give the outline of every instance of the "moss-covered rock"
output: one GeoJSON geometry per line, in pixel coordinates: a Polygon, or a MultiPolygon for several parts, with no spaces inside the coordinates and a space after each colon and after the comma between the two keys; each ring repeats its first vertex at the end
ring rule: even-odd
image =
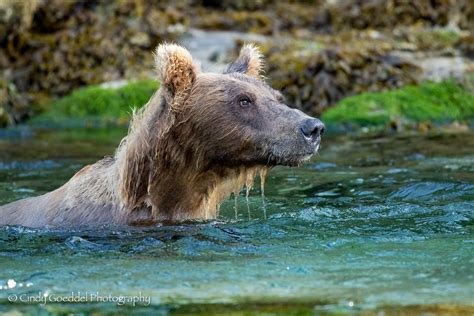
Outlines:
{"type": "MultiPolygon", "coordinates": [[[[198,6],[189,9],[193,12],[190,23],[194,27],[215,30],[231,30],[245,32],[249,32],[269,35],[282,32],[297,32],[302,29],[314,31],[318,30],[318,21],[321,20],[320,11],[326,1],[318,0],[311,0],[307,1],[279,1],[275,2],[269,1],[243,1],[243,4],[233,0],[231,5],[224,4],[231,1],[224,1],[212,6],[208,5],[200,7],[198,6]]],[[[324,24],[329,22],[325,20],[324,24]]]]}
{"type": "Polygon", "coordinates": [[[418,86],[408,86],[401,89],[386,92],[374,93],[365,93],[355,96],[346,98],[324,113],[322,117],[326,123],[334,125],[371,126],[387,126],[391,124],[404,124],[426,122],[433,122],[446,123],[454,121],[466,121],[474,119],[474,91],[459,83],[452,80],[439,83],[426,82],[418,86]]]}
{"type": "Polygon", "coordinates": [[[14,84],[0,78],[0,127],[4,127],[13,125],[17,122],[20,121],[29,115],[31,110],[32,110],[30,106],[31,99],[26,95],[18,93],[18,92],[14,84]]]}
{"type": "Polygon", "coordinates": [[[329,4],[327,8],[331,17],[330,21],[333,28],[337,30],[345,29],[392,28],[398,26],[417,25],[434,26],[446,26],[453,24],[461,28],[469,30],[474,28],[474,3],[470,0],[459,0],[455,1],[445,0],[434,1],[426,0],[409,1],[399,0],[373,1],[360,0],[356,1],[336,1],[329,4]]]}
{"type": "Polygon", "coordinates": [[[426,0],[410,1],[398,0],[376,1],[327,1],[323,0],[283,1],[272,2],[267,0],[255,1],[213,1],[199,0],[192,2],[189,9],[192,13],[191,24],[195,27],[202,27],[212,29],[220,29],[223,25],[228,29],[258,32],[264,34],[283,32],[296,33],[301,30],[306,30],[319,33],[332,33],[354,29],[362,30],[371,29],[392,29],[396,27],[414,25],[430,27],[451,25],[466,30],[474,30],[474,4],[469,0],[460,0],[454,1],[446,0],[434,1],[426,0]],[[269,23],[261,28],[256,28],[248,21],[257,16],[269,23]]]}
{"type": "MultiPolygon", "coordinates": [[[[15,86],[17,93],[33,100],[30,104],[38,104],[37,96],[47,95],[51,97],[63,96],[80,87],[105,82],[124,79],[148,78],[153,71],[153,57],[151,52],[159,42],[174,39],[182,30],[178,26],[187,24],[184,14],[173,6],[167,7],[166,4],[144,1],[84,1],[36,0],[22,2],[12,1],[10,6],[6,5],[0,7],[0,77],[15,86]]],[[[33,112],[31,107],[27,107],[25,112],[9,112],[16,122],[28,116],[33,112]]]]}
{"type": "Polygon", "coordinates": [[[147,103],[147,102],[159,86],[158,82],[151,80],[143,80],[141,81],[131,82],[118,88],[105,87],[100,85],[86,87],[75,91],[69,95],[59,99],[48,105],[44,113],[31,120],[33,124],[48,124],[65,125],[62,123],[74,122],[80,125],[86,125],[92,123],[99,123],[97,124],[109,123],[115,125],[123,125],[127,124],[133,110],[141,107],[147,103]]]}
{"type": "Polygon", "coordinates": [[[210,10],[206,8],[195,8],[194,21],[193,26],[204,29],[213,30],[228,30],[244,32],[250,32],[269,35],[273,30],[273,19],[264,11],[252,11],[230,10],[210,10]]]}
{"type": "Polygon", "coordinates": [[[366,91],[377,91],[395,88],[418,81],[418,69],[411,64],[397,58],[389,51],[398,50],[436,50],[445,55],[473,56],[474,5],[471,0],[407,1],[402,0],[370,1],[287,0],[280,1],[260,0],[219,1],[211,0],[148,1],[142,0],[126,1],[34,0],[28,1],[4,1],[0,6],[0,79],[12,87],[0,97],[0,123],[9,124],[18,122],[34,114],[36,105],[49,97],[61,97],[80,87],[124,79],[150,78],[153,67],[151,51],[158,42],[174,40],[186,30],[187,26],[260,33],[270,35],[283,35],[277,39],[291,37],[299,39],[287,45],[269,44],[266,52],[269,62],[267,75],[275,86],[283,90],[292,104],[312,113],[320,113],[344,97],[366,91]],[[370,36],[384,40],[366,40],[370,36]]]}
{"type": "Polygon", "coordinates": [[[382,91],[401,87],[405,85],[417,83],[420,70],[414,65],[402,59],[390,54],[392,47],[383,42],[373,41],[365,42],[356,38],[349,40],[337,42],[329,41],[319,43],[312,41],[293,41],[283,45],[270,43],[263,49],[267,59],[267,76],[274,87],[282,91],[290,104],[307,112],[315,114],[319,114],[343,98],[352,95],[368,91],[382,91]]]}

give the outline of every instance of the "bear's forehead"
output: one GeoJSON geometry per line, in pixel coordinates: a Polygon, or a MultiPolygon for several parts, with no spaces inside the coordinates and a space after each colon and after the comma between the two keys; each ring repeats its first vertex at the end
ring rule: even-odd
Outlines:
{"type": "Polygon", "coordinates": [[[273,90],[271,87],[262,80],[256,79],[243,74],[237,73],[228,73],[230,74],[226,74],[223,76],[228,76],[233,79],[244,82],[263,88],[273,90]]]}
{"type": "Polygon", "coordinates": [[[220,74],[210,73],[205,73],[200,76],[207,84],[220,86],[224,88],[222,89],[231,93],[231,94],[240,92],[244,92],[248,91],[260,95],[265,95],[273,97],[279,101],[283,101],[283,97],[281,93],[277,90],[273,89],[272,87],[262,80],[256,79],[243,74],[237,73],[220,74]]]}

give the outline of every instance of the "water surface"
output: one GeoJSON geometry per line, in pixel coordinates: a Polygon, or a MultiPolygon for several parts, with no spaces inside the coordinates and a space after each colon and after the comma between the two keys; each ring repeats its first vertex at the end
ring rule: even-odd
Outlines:
{"type": "MultiPolygon", "coordinates": [[[[219,220],[178,225],[128,229],[107,227],[97,231],[73,231],[6,227],[0,228],[0,312],[20,312],[36,314],[94,313],[98,311],[127,314],[131,312],[166,314],[192,313],[251,314],[258,311],[273,314],[412,314],[429,313],[433,314],[472,315],[474,311],[474,237],[473,226],[474,194],[474,135],[469,133],[433,133],[428,135],[352,136],[330,136],[325,138],[320,153],[308,164],[299,168],[278,167],[268,173],[263,201],[257,184],[246,203],[244,191],[239,198],[236,219],[233,199],[223,204],[219,220]],[[7,298],[12,295],[30,297],[49,295],[66,296],[72,293],[98,293],[102,296],[142,296],[152,298],[149,306],[103,302],[92,304],[74,303],[66,304],[10,303],[7,298]]],[[[126,130],[121,129],[93,130],[33,130],[25,129],[0,133],[0,204],[50,191],[59,186],[83,166],[112,153],[126,130]]]]}

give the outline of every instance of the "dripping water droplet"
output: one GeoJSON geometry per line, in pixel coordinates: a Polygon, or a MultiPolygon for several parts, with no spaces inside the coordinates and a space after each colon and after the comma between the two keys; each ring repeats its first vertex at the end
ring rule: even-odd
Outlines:
{"type": "Polygon", "coordinates": [[[233,192],[234,196],[234,204],[235,218],[237,221],[238,217],[238,194],[235,193],[237,192],[233,192]]]}
{"type": "Polygon", "coordinates": [[[264,215],[264,219],[267,219],[266,205],[265,200],[265,189],[264,191],[265,185],[265,181],[268,170],[267,168],[261,168],[260,171],[259,175],[260,177],[260,184],[262,203],[264,215]]]}

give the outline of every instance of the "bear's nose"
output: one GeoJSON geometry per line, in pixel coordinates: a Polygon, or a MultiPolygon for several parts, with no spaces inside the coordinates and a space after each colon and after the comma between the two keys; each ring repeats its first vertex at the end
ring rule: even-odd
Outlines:
{"type": "Polygon", "coordinates": [[[318,119],[317,119],[311,118],[313,119],[308,119],[304,121],[300,129],[304,136],[308,139],[314,142],[318,137],[323,135],[324,133],[325,127],[323,123],[318,119]]]}

